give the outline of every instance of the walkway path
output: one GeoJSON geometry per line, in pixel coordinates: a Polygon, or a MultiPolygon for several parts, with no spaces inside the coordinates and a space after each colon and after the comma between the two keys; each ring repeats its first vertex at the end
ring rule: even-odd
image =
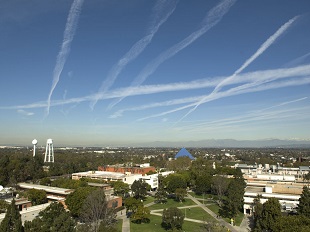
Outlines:
{"type": "Polygon", "coordinates": [[[117,217],[118,219],[122,219],[123,220],[122,227],[122,232],[130,232],[130,218],[127,218],[126,213],[126,209],[124,209],[118,212],[117,213],[117,217]]]}
{"type": "Polygon", "coordinates": [[[188,193],[188,198],[195,202],[195,203],[208,213],[216,220],[221,224],[227,228],[232,232],[239,232],[240,230],[235,226],[233,226],[222,219],[217,218],[217,215],[212,211],[200,202],[195,198],[189,194],[188,193]]]}
{"type": "MultiPolygon", "coordinates": [[[[249,228],[249,220],[246,216],[244,218],[240,226],[241,227],[235,226],[233,226],[222,219],[221,218],[217,218],[217,215],[206,206],[189,194],[188,195],[187,199],[188,198],[192,200],[192,201],[196,203],[196,205],[185,206],[183,207],[177,207],[180,208],[187,208],[200,207],[208,213],[216,220],[222,225],[229,229],[232,232],[246,232],[250,231],[249,228]]],[[[123,220],[122,228],[122,232],[130,232],[130,218],[127,218],[126,214],[126,210],[125,209],[123,210],[118,212],[116,217],[123,220]]],[[[156,210],[151,210],[150,214],[158,216],[162,216],[162,213],[163,209],[160,209],[156,210]]],[[[184,218],[185,221],[191,221],[197,223],[205,223],[205,221],[187,218],[184,218]]],[[[156,203],[153,202],[146,204],[145,207],[148,207],[155,204],[156,203]]]]}

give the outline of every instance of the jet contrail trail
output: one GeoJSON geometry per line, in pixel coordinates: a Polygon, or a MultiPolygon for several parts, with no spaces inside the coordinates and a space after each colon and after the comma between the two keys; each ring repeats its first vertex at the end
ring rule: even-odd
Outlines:
{"type": "Polygon", "coordinates": [[[151,26],[146,35],[133,45],[129,51],[119,60],[117,64],[115,64],[109,72],[108,76],[101,86],[98,92],[98,97],[91,102],[90,105],[91,109],[93,109],[100,98],[100,95],[103,95],[113,84],[122,70],[126,67],[126,65],[138,57],[152,40],[152,39],[160,27],[169,17],[174,11],[177,5],[177,1],[164,0],[160,0],[154,7],[153,12],[154,18],[151,26]],[[164,13],[163,17],[160,16],[164,13]]]}
{"type": "MultiPolygon", "coordinates": [[[[291,19],[283,25],[271,36],[263,43],[260,47],[249,59],[245,61],[243,65],[230,76],[218,84],[210,94],[211,95],[215,94],[216,93],[226,84],[237,75],[240,73],[247,67],[258,57],[265,52],[265,50],[269,48],[277,39],[280,36],[294,23],[299,16],[295,16],[295,17],[291,19]]],[[[177,122],[181,121],[191,113],[196,110],[199,105],[201,105],[208,96],[206,96],[206,97],[202,99],[191,109],[177,122]]]]}
{"type": "MultiPolygon", "coordinates": [[[[200,79],[195,80],[187,82],[179,82],[166,84],[148,85],[132,87],[121,88],[110,91],[100,97],[102,100],[107,99],[119,98],[129,93],[133,96],[156,94],[167,92],[185,91],[186,90],[199,89],[209,87],[214,87],[224,79],[227,77],[215,77],[210,80],[210,78],[200,79]]],[[[292,68],[286,68],[265,70],[261,70],[253,72],[238,74],[229,84],[251,83],[259,78],[260,82],[269,82],[281,79],[289,78],[298,77],[310,76],[310,64],[308,65],[303,65],[292,68]]],[[[51,102],[51,106],[56,106],[72,104],[86,102],[90,102],[98,97],[94,94],[85,96],[67,99],[57,100],[51,102]]],[[[28,109],[37,108],[47,108],[47,101],[41,101],[39,102],[24,105],[8,106],[4,107],[0,106],[0,110],[28,109]]],[[[201,99],[202,97],[198,98],[201,99]]]]}
{"type": "MultiPolygon", "coordinates": [[[[196,40],[221,21],[222,18],[228,11],[237,0],[226,0],[222,1],[208,12],[202,23],[202,26],[197,30],[181,41],[162,53],[156,58],[148,64],[146,66],[135,79],[130,86],[137,86],[142,84],[147,78],[149,76],[156,71],[160,64],[161,64],[168,59],[172,57],[185,48],[191,44],[196,40]]],[[[113,107],[125,98],[131,94],[125,96],[110,104],[109,108],[113,107]]]]}
{"type": "MultiPolygon", "coordinates": [[[[257,92],[273,89],[282,88],[290,86],[296,86],[300,85],[309,84],[310,82],[310,77],[303,77],[298,80],[299,81],[293,80],[289,80],[274,82],[274,81],[270,83],[266,82],[258,86],[255,85],[250,88],[244,88],[244,85],[229,89],[229,90],[222,92],[217,92],[212,95],[206,95],[205,98],[204,103],[216,100],[222,98],[236,95],[248,93],[257,92]]],[[[182,110],[186,109],[195,105],[195,103],[191,104],[189,104],[181,107],[157,114],[156,114],[146,117],[138,119],[138,121],[142,121],[151,118],[159,117],[182,110]]]]}
{"type": "Polygon", "coordinates": [[[77,28],[78,20],[84,0],[74,0],[74,2],[72,3],[65,27],[64,36],[60,51],[59,52],[56,60],[56,64],[54,68],[52,85],[47,101],[46,115],[50,114],[49,113],[51,99],[53,92],[56,87],[58,83],[65,63],[70,52],[71,43],[75,34],[76,28],[77,28]]]}

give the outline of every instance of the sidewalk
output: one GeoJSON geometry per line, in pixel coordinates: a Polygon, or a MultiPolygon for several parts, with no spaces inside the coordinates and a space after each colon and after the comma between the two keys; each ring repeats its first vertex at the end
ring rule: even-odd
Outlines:
{"type": "Polygon", "coordinates": [[[124,209],[118,212],[117,213],[117,219],[121,219],[123,220],[122,227],[122,232],[130,232],[130,218],[127,218],[126,211],[126,209],[124,209]]]}
{"type": "Polygon", "coordinates": [[[188,198],[195,202],[195,203],[208,213],[216,220],[222,225],[229,229],[232,232],[238,232],[241,230],[237,229],[239,227],[233,226],[222,219],[217,218],[217,215],[212,211],[204,205],[198,201],[198,200],[189,194],[188,193],[188,198]]]}

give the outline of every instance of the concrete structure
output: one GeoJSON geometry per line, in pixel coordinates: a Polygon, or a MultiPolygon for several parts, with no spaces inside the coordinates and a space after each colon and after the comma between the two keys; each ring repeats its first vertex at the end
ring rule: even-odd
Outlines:
{"type": "Polygon", "coordinates": [[[53,144],[53,140],[51,139],[47,139],[46,148],[44,162],[47,163],[54,163],[54,155],[53,144]]]}
{"type": "Polygon", "coordinates": [[[31,189],[44,190],[47,194],[47,199],[53,201],[57,200],[58,201],[64,201],[67,195],[68,195],[74,191],[73,189],[69,189],[53,187],[49,186],[40,185],[27,183],[18,183],[17,186],[21,189],[31,189]]]}
{"type": "Polygon", "coordinates": [[[18,208],[21,211],[25,209],[27,210],[28,208],[32,206],[31,200],[30,202],[29,200],[25,198],[21,198],[19,199],[15,199],[15,204],[18,208]]]}
{"type": "Polygon", "coordinates": [[[128,173],[124,174],[124,173],[111,172],[103,171],[90,171],[86,172],[72,173],[72,179],[79,180],[77,179],[84,178],[95,179],[99,180],[108,181],[121,181],[128,184],[130,187],[134,181],[137,180],[142,177],[142,174],[134,174],[128,173]]]}
{"type": "Polygon", "coordinates": [[[292,167],[282,167],[278,164],[279,165],[274,165],[264,164],[264,166],[261,164],[247,165],[249,164],[235,164],[232,168],[240,168],[241,172],[246,175],[250,178],[260,180],[265,179],[263,180],[284,181],[294,181],[302,179],[303,175],[304,175],[310,172],[310,167],[308,166],[292,167]]]}
{"type": "Polygon", "coordinates": [[[158,185],[158,175],[160,175],[164,177],[170,174],[174,173],[174,171],[169,171],[165,172],[157,173],[156,174],[141,176],[143,177],[139,178],[143,180],[150,185],[152,190],[153,190],[157,189],[158,185]]]}
{"type": "MultiPolygon", "coordinates": [[[[37,215],[38,217],[39,212],[40,212],[45,209],[50,205],[50,203],[46,203],[46,204],[39,205],[25,208],[20,211],[22,223],[24,224],[25,221],[32,221],[37,215]]],[[[1,223],[5,216],[5,213],[1,213],[3,214],[0,214],[0,223],[1,223]]]]}
{"type": "Polygon", "coordinates": [[[245,190],[244,199],[244,214],[253,214],[253,200],[259,195],[261,196],[260,201],[263,205],[268,199],[273,197],[279,200],[283,210],[291,211],[298,206],[300,196],[302,192],[303,184],[296,183],[290,182],[277,182],[279,183],[274,182],[259,181],[255,181],[251,182],[248,182],[245,190]]]}
{"type": "Polygon", "coordinates": [[[155,167],[149,165],[151,164],[148,163],[143,163],[145,164],[140,164],[135,166],[129,167],[124,166],[120,165],[116,165],[100,166],[98,167],[98,171],[102,171],[113,172],[122,173],[139,174],[146,175],[148,172],[153,171],[151,172],[156,172],[156,171],[155,167]]]}

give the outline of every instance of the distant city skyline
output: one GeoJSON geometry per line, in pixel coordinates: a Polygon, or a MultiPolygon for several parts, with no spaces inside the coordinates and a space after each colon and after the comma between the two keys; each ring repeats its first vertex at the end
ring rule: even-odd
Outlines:
{"type": "Polygon", "coordinates": [[[31,146],[31,141],[36,137],[39,146],[45,146],[47,138],[52,138],[55,145],[80,146],[124,146],[162,141],[173,142],[185,142],[215,139],[258,140],[272,138],[276,139],[310,141],[310,117],[310,2],[306,0],[292,1],[288,0],[260,1],[215,0],[209,1],[162,0],[102,1],[68,0],[56,2],[51,0],[12,0],[0,2],[0,76],[1,80],[0,117],[0,145],[10,144],[31,146]]]}

